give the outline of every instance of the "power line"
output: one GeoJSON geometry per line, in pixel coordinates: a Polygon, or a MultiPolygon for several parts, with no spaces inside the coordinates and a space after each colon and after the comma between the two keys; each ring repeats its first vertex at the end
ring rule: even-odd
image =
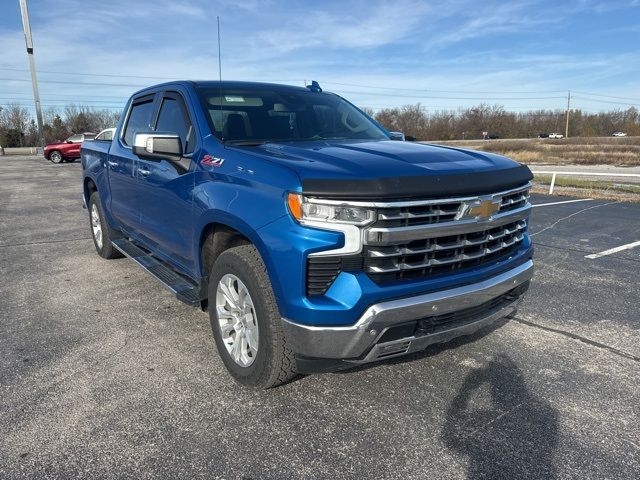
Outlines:
{"type": "MultiPolygon", "coordinates": [[[[82,104],[77,106],[83,107],[87,107],[95,109],[115,109],[122,110],[125,105],[119,106],[100,105],[82,104]]],[[[25,104],[23,103],[17,103],[0,103],[1,106],[10,106],[17,105],[23,107],[33,108],[33,105],[29,103],[25,104]]],[[[54,107],[63,108],[69,106],[69,104],[47,104],[43,106],[50,107],[54,107]]]]}
{"type": "MultiPolygon", "coordinates": [[[[48,80],[44,81],[42,80],[38,83],[49,84],[64,84],[75,85],[98,86],[128,87],[144,88],[148,85],[134,84],[125,84],[90,82],[74,82],[68,81],[48,80]]],[[[26,82],[30,82],[30,80],[19,79],[11,78],[0,78],[0,80],[5,81],[26,82]]]]}
{"type": "MultiPolygon", "coordinates": [[[[117,95],[119,96],[113,95],[95,95],[91,94],[91,98],[109,98],[123,100],[121,101],[126,102],[128,98],[127,96],[117,95]]],[[[79,97],[76,95],[63,95],[52,93],[45,93],[44,96],[49,97],[57,97],[61,99],[68,99],[73,100],[79,97]]],[[[31,95],[27,93],[15,92],[17,93],[8,93],[8,95],[17,96],[15,95],[26,96],[31,95]]],[[[6,91],[2,93],[7,93],[6,91]]]]}
{"type": "MultiPolygon", "coordinates": [[[[457,90],[423,89],[349,83],[337,82],[323,80],[322,83],[330,85],[346,86],[390,91],[428,93],[486,94],[493,95],[521,95],[563,93],[563,90],[540,90],[518,91],[503,91],[457,90]]],[[[116,78],[146,79],[167,81],[178,80],[183,80],[183,78],[160,75],[156,76],[115,74],[69,72],[46,70],[39,70],[39,73],[60,75],[116,78]]],[[[125,86],[142,87],[146,85],[134,84],[72,82],[49,80],[41,83],[58,83],[82,85],[125,86]]],[[[625,97],[582,91],[573,92],[583,95],[625,100],[640,101],[640,98],[625,97]]],[[[427,98],[460,99],[493,99],[493,97],[436,97],[428,96],[427,98]]],[[[25,69],[8,67],[0,67],[0,71],[29,72],[25,69]]],[[[285,82],[298,83],[300,79],[275,79],[268,82],[285,82]]],[[[567,97],[540,97],[512,98],[517,100],[522,99],[557,99],[567,97]]],[[[347,93],[370,95],[372,94],[381,95],[384,93],[343,91],[347,93]]],[[[22,79],[12,79],[2,78],[0,80],[13,81],[27,81],[22,79]]],[[[497,97],[494,99],[503,99],[503,97],[497,97]]],[[[392,94],[383,94],[387,96],[392,96],[392,94]]]]}
{"type": "Polygon", "coordinates": [[[455,90],[420,89],[405,88],[397,87],[388,87],[358,84],[344,83],[326,81],[322,81],[322,83],[332,85],[348,86],[377,89],[401,91],[409,91],[427,93],[450,93],[473,94],[494,94],[498,93],[507,94],[537,94],[560,93],[565,91],[512,91],[496,92],[495,90],[491,91],[455,90]]]}
{"type": "Polygon", "coordinates": [[[563,96],[543,97],[459,97],[437,96],[414,95],[382,93],[378,92],[364,92],[344,90],[338,90],[342,93],[364,95],[384,96],[393,97],[413,98],[420,99],[420,98],[429,99],[464,100],[539,100],[562,99],[567,98],[563,96]]]}
{"type": "Polygon", "coordinates": [[[640,104],[638,104],[627,102],[620,102],[616,101],[604,100],[590,98],[579,96],[575,96],[572,98],[579,98],[579,99],[591,102],[601,103],[608,104],[613,104],[624,105],[629,106],[640,107],[640,104]]]}
{"type": "Polygon", "coordinates": [[[573,91],[576,93],[583,95],[602,97],[609,98],[625,100],[640,101],[640,98],[635,98],[625,97],[615,96],[600,94],[586,92],[578,91],[573,91]]]}
{"type": "MultiPolygon", "coordinates": [[[[95,100],[93,99],[89,100],[76,99],[72,100],[68,100],[68,104],[108,104],[113,105],[121,103],[124,107],[126,100],[121,102],[117,102],[112,100],[95,100]]],[[[49,103],[54,102],[59,103],[60,101],[66,99],[49,99],[43,98],[41,103],[49,103]]],[[[0,97],[0,100],[11,103],[15,99],[8,97],[0,97]]],[[[23,101],[26,99],[18,99],[18,101],[23,101]]],[[[12,103],[18,103],[17,101],[12,103]]]]}
{"type": "MultiPolygon", "coordinates": [[[[113,74],[105,74],[70,72],[51,71],[45,70],[39,70],[39,73],[79,76],[101,77],[122,78],[130,78],[151,79],[182,80],[178,77],[152,76],[131,75],[113,74]]],[[[28,70],[16,68],[0,67],[0,71],[6,71],[25,72],[28,70]]]]}

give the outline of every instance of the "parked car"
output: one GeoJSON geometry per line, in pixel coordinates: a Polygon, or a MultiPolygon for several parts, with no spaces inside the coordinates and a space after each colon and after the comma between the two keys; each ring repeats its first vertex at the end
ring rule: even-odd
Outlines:
{"type": "Polygon", "coordinates": [[[324,92],[315,81],[308,87],[240,82],[178,82],[154,86],[135,93],[129,100],[111,142],[92,141],[82,144],[83,193],[96,252],[106,260],[126,255],[172,290],[181,301],[208,311],[217,350],[229,373],[242,385],[265,388],[285,383],[297,374],[341,369],[420,351],[430,345],[472,333],[514,314],[533,274],[533,247],[528,233],[530,169],[498,154],[392,140],[390,133],[338,95],[324,92]]]}
{"type": "Polygon", "coordinates": [[[614,137],[626,137],[627,135],[626,133],[622,132],[618,131],[620,132],[615,132],[611,135],[614,137]]]}
{"type": "Polygon", "coordinates": [[[98,141],[104,141],[111,142],[113,138],[115,130],[117,129],[114,128],[106,128],[98,133],[93,140],[98,141]]]}
{"type": "Polygon", "coordinates": [[[550,133],[548,136],[548,138],[553,139],[560,139],[564,137],[564,135],[559,133],[550,133]]]}
{"type": "Polygon", "coordinates": [[[538,138],[549,138],[549,133],[539,133],[538,136],[538,138]]]}
{"type": "Polygon", "coordinates": [[[95,133],[86,132],[88,133],[76,134],[72,135],[62,142],[59,141],[46,145],[44,149],[44,157],[54,163],[58,164],[64,161],[68,162],[72,162],[79,158],[80,158],[80,149],[83,141],[92,139],[96,136],[95,133]]]}

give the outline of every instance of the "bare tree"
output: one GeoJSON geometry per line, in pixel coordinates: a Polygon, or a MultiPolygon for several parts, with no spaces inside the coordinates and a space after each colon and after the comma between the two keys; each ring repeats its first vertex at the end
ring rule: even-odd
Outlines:
{"type": "Polygon", "coordinates": [[[11,103],[0,111],[0,145],[11,147],[12,146],[23,146],[28,124],[31,117],[27,109],[16,103],[11,103]]]}

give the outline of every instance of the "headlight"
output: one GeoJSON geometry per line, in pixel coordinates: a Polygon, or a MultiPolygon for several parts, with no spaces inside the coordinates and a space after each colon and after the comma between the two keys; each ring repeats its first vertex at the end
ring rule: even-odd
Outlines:
{"type": "Polygon", "coordinates": [[[320,200],[315,200],[311,202],[299,193],[289,193],[287,197],[287,205],[292,216],[300,223],[311,222],[321,222],[345,224],[363,226],[373,222],[375,218],[375,212],[371,209],[343,204],[334,204],[324,203],[320,200]]]}

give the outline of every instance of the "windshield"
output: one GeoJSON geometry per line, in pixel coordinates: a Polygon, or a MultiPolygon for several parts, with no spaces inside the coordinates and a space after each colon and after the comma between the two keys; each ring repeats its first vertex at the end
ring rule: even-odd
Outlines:
{"type": "Polygon", "coordinates": [[[217,138],[223,140],[228,144],[245,145],[257,145],[268,142],[315,140],[348,140],[352,139],[375,140],[387,140],[388,136],[381,128],[348,102],[333,94],[299,91],[286,91],[278,92],[267,88],[222,90],[215,88],[199,88],[199,95],[212,131],[217,138]]]}

